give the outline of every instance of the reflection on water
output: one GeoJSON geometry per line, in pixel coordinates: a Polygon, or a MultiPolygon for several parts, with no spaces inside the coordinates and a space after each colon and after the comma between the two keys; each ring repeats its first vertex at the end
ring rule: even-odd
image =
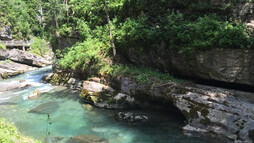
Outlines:
{"type": "MultiPolygon", "coordinates": [[[[5,118],[14,123],[23,134],[42,140],[47,136],[50,138],[59,137],[69,137],[86,134],[91,134],[108,139],[110,143],[155,143],[162,142],[160,143],[173,142],[171,143],[180,142],[208,142],[207,139],[193,138],[187,137],[182,134],[181,128],[183,125],[182,121],[179,121],[175,115],[167,113],[149,113],[152,118],[152,121],[145,124],[132,125],[125,122],[119,122],[114,120],[114,116],[117,112],[117,110],[110,110],[100,109],[87,105],[80,104],[78,96],[79,92],[70,90],[63,87],[54,87],[49,84],[44,84],[39,82],[42,76],[50,72],[50,67],[48,67],[24,74],[8,80],[0,81],[0,85],[6,82],[16,81],[24,78],[32,86],[22,89],[18,89],[6,92],[0,93],[0,118],[5,118]],[[33,91],[38,89],[43,93],[38,99],[28,100],[28,95],[33,91]]],[[[137,112],[144,112],[142,111],[134,111],[137,112]]]]}

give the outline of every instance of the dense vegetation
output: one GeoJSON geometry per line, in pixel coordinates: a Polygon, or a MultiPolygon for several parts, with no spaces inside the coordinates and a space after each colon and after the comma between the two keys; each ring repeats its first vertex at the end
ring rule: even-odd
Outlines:
{"type": "Polygon", "coordinates": [[[27,138],[22,136],[12,124],[8,123],[3,119],[0,119],[0,142],[3,143],[29,143],[27,142],[32,143],[39,143],[39,142],[33,139],[27,138]]]}
{"type": "MultiPolygon", "coordinates": [[[[228,4],[221,7],[212,6],[209,1],[192,2],[188,1],[169,1],[161,0],[157,1],[119,0],[115,0],[108,3],[113,39],[117,48],[117,54],[123,58],[128,48],[133,47],[142,54],[143,51],[153,48],[158,48],[162,42],[166,43],[166,47],[172,51],[176,51],[186,55],[193,54],[199,50],[205,50],[213,48],[252,48],[254,45],[254,40],[245,30],[245,24],[230,18],[229,11],[230,5],[228,4]],[[228,20],[225,21],[224,15],[228,15],[228,20]]],[[[109,37],[109,30],[106,16],[106,7],[103,1],[95,0],[91,1],[73,0],[69,2],[69,12],[68,16],[61,20],[58,30],[61,37],[78,36],[81,41],[71,48],[63,51],[57,51],[61,58],[58,63],[65,69],[79,70],[90,73],[110,73],[114,69],[111,65],[112,55],[112,48],[109,37]]]]}
{"type": "MultiPolygon", "coordinates": [[[[165,0],[151,0],[147,1],[135,0],[113,0],[109,1],[95,0],[12,0],[1,0],[0,5],[1,25],[10,25],[12,28],[12,32],[15,38],[22,39],[22,38],[29,39],[30,34],[50,40],[56,54],[59,59],[59,65],[64,69],[85,72],[92,74],[99,74],[112,73],[113,68],[113,64],[124,56],[129,47],[134,47],[141,55],[143,51],[153,48],[158,48],[163,41],[170,51],[176,51],[185,55],[194,54],[199,50],[205,50],[213,48],[250,48],[254,47],[254,40],[245,30],[245,24],[236,19],[232,20],[232,16],[230,12],[231,7],[239,1],[232,0],[225,4],[213,6],[212,1],[201,0],[197,1],[173,0],[169,1],[165,0]],[[56,49],[57,41],[58,37],[76,37],[80,40],[73,47],[62,50],[56,49]],[[112,44],[110,41],[109,31],[112,31],[112,40],[116,46],[117,54],[118,58],[112,58],[112,44]],[[106,17],[109,17],[109,22],[106,17]]],[[[43,41],[39,41],[35,39],[33,51],[37,54],[42,55],[45,48],[43,41]]]]}

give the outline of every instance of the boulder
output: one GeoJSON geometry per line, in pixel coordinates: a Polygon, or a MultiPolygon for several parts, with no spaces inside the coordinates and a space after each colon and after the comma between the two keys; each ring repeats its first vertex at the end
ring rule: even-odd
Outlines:
{"type": "Polygon", "coordinates": [[[42,77],[41,82],[45,83],[49,83],[52,78],[54,74],[55,73],[49,73],[49,74],[42,77]]]}
{"type": "Polygon", "coordinates": [[[65,143],[109,143],[108,140],[94,135],[80,135],[78,136],[72,137],[65,143]]]}
{"type": "Polygon", "coordinates": [[[126,94],[114,92],[116,91],[111,87],[104,85],[103,84],[91,81],[84,81],[82,90],[80,96],[85,103],[89,103],[97,107],[106,108],[125,108],[129,107],[134,106],[134,98],[126,94]]]}
{"type": "Polygon", "coordinates": [[[40,93],[41,94],[39,90],[34,90],[36,91],[31,92],[29,96],[28,95],[28,99],[34,99],[38,97],[39,95],[40,97],[40,93]]]}
{"type": "Polygon", "coordinates": [[[24,64],[31,66],[38,67],[42,67],[48,65],[49,65],[52,63],[48,61],[43,58],[36,55],[32,54],[31,53],[16,49],[11,49],[13,50],[0,50],[0,59],[9,59],[15,62],[21,63],[24,64]]]}
{"type": "Polygon", "coordinates": [[[83,89],[84,89],[90,92],[102,92],[106,91],[110,92],[114,92],[115,90],[112,88],[103,84],[92,81],[84,81],[83,85],[83,89]]]}

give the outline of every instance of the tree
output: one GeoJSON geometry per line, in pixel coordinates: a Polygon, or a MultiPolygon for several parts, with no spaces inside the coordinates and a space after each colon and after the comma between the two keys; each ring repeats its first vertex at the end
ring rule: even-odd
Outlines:
{"type": "Polygon", "coordinates": [[[105,10],[108,24],[109,32],[110,43],[111,43],[113,50],[113,55],[114,59],[116,55],[116,49],[113,39],[111,27],[110,21],[111,23],[108,10],[107,1],[105,1],[105,10]]]}

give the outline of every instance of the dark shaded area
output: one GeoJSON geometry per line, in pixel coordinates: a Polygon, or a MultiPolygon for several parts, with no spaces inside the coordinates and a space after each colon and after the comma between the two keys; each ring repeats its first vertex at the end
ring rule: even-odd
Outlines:
{"type": "Polygon", "coordinates": [[[209,86],[214,86],[219,88],[223,88],[232,90],[236,90],[248,92],[254,92],[254,87],[249,85],[240,84],[236,83],[222,82],[224,81],[211,80],[194,77],[186,76],[175,75],[175,77],[176,77],[183,80],[187,80],[193,82],[197,84],[201,84],[209,86]]]}

